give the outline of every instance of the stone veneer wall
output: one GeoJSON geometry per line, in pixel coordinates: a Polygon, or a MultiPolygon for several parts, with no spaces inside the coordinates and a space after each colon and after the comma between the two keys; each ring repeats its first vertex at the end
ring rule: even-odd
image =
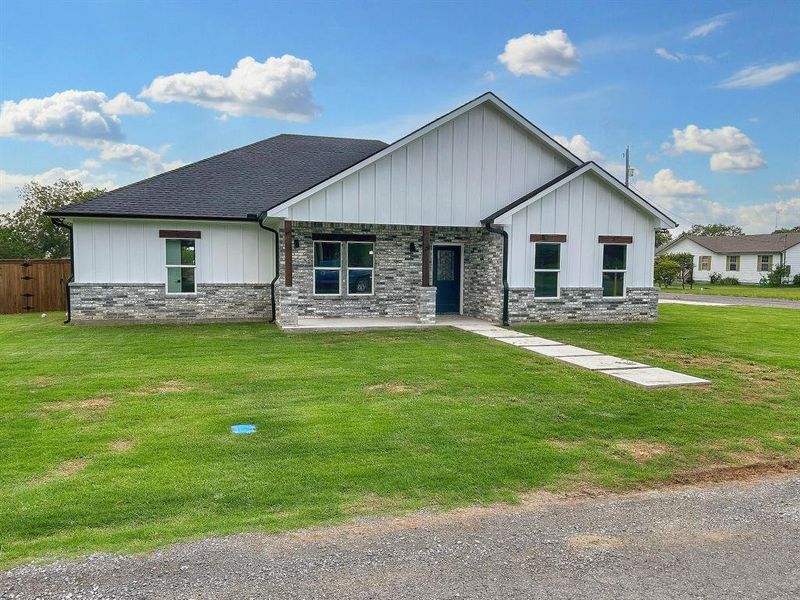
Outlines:
{"type": "MultiPolygon", "coordinates": [[[[430,316],[420,317],[420,309],[431,303],[430,292],[421,286],[422,254],[422,227],[398,225],[372,225],[293,222],[292,236],[300,245],[292,251],[293,279],[292,290],[296,290],[296,313],[300,317],[414,316],[428,323],[430,316]],[[343,265],[342,296],[322,297],[313,295],[313,233],[367,234],[376,236],[374,260],[374,294],[370,296],[347,296],[345,283],[346,265],[343,265]],[[416,250],[410,250],[413,242],[416,250]]],[[[500,237],[480,228],[443,228],[431,227],[431,244],[442,243],[463,244],[464,277],[463,306],[465,315],[498,320],[502,309],[502,287],[501,278],[502,242],[500,237]]],[[[294,317],[294,310],[284,304],[284,294],[279,291],[278,322],[286,326],[294,317]],[[286,310],[288,319],[282,317],[286,310]]],[[[281,229],[280,252],[280,277],[277,286],[284,289],[284,253],[283,232],[281,229]]],[[[286,301],[295,301],[295,297],[288,297],[286,301]]]]}
{"type": "Polygon", "coordinates": [[[120,283],[108,284],[70,283],[70,290],[72,322],[109,321],[139,322],[267,321],[271,316],[270,284],[197,284],[197,293],[189,296],[166,296],[164,284],[142,284],[120,283]]]}
{"type": "Polygon", "coordinates": [[[603,297],[601,288],[583,287],[579,288],[561,288],[561,297],[557,299],[534,299],[534,288],[512,288],[509,292],[509,323],[578,321],[585,322],[616,322],[649,321],[657,319],[658,301],[658,290],[654,288],[628,288],[626,297],[612,299],[603,297]]]}

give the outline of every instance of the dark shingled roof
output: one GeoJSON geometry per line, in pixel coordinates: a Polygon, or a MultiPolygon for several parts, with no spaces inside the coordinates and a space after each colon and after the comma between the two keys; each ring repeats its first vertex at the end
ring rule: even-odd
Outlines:
{"type": "Polygon", "coordinates": [[[246,220],[248,215],[259,214],[308,189],[386,147],[384,141],[282,134],[277,136],[220,154],[111,191],[98,197],[51,212],[51,216],[72,216],[157,217],[246,220]]]}
{"type": "Polygon", "coordinates": [[[658,251],[663,251],[681,239],[689,239],[715,253],[720,254],[742,254],[775,253],[783,252],[787,248],[800,244],[800,233],[779,233],[775,234],[765,234],[734,236],[708,236],[684,235],[661,247],[658,251]]]}

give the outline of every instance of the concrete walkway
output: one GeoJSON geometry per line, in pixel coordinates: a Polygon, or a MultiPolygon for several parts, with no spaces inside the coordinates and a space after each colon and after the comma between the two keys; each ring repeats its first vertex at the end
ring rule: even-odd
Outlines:
{"type": "Polygon", "coordinates": [[[698,303],[702,302],[706,305],[735,305],[764,307],[781,308],[800,309],[800,301],[769,298],[755,298],[747,297],[706,295],[698,294],[670,293],[659,292],[659,301],[667,300],[680,301],[687,303],[698,303]]]}
{"type": "Polygon", "coordinates": [[[457,323],[452,326],[462,330],[489,338],[544,356],[559,360],[568,364],[599,372],[625,382],[648,388],[655,388],[710,384],[708,380],[657,367],[608,355],[547,339],[526,334],[485,323],[473,324],[463,324],[457,323]]]}

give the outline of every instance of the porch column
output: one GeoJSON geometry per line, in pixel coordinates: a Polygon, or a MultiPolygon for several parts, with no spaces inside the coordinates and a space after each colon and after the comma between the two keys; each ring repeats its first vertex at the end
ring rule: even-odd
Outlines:
{"type": "Polygon", "coordinates": [[[293,270],[292,261],[293,242],[292,235],[292,222],[287,220],[284,223],[284,283],[285,287],[292,287],[293,270]]]}
{"type": "Polygon", "coordinates": [[[422,287],[430,287],[430,275],[431,268],[430,260],[431,262],[430,253],[431,248],[430,245],[430,226],[423,226],[422,231],[422,276],[421,283],[422,287]]]}

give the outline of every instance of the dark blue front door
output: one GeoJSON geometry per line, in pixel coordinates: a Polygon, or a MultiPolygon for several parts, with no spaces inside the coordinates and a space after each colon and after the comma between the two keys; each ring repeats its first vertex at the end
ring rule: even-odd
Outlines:
{"type": "Polygon", "coordinates": [[[440,314],[445,313],[460,313],[461,267],[461,246],[434,246],[433,259],[433,285],[437,288],[436,299],[436,312],[440,314]]]}

